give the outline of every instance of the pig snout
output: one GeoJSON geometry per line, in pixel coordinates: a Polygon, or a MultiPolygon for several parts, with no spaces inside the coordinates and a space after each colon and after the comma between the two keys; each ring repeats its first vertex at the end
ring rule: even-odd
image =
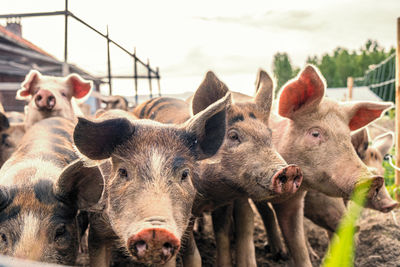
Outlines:
{"type": "Polygon", "coordinates": [[[275,173],[272,179],[273,191],[279,194],[286,193],[295,193],[298,189],[302,183],[303,177],[301,170],[298,166],[294,165],[289,165],[275,173]]]}
{"type": "Polygon", "coordinates": [[[148,228],[142,230],[138,233],[130,237],[127,242],[128,248],[134,259],[142,263],[151,263],[164,264],[169,261],[172,257],[176,255],[179,250],[180,246],[180,241],[174,234],[167,230],[163,228],[148,228]]]}
{"type": "Polygon", "coordinates": [[[56,103],[56,99],[55,97],[50,91],[46,90],[40,90],[36,93],[35,98],[35,103],[37,107],[41,110],[45,110],[50,111],[54,108],[56,103]]]}
{"type": "Polygon", "coordinates": [[[384,213],[387,213],[391,211],[398,206],[398,203],[396,201],[392,200],[388,200],[387,202],[383,204],[381,208],[378,210],[384,213]]]}

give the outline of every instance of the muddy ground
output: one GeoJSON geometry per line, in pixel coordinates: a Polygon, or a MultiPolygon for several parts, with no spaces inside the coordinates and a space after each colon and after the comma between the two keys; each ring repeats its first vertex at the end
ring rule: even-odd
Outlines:
{"type": "MultiPolygon", "coordinates": [[[[355,266],[363,267],[400,266],[400,228],[396,225],[391,213],[385,214],[370,210],[364,210],[362,216],[358,222],[360,229],[357,235],[358,242],[355,260],[355,266]]],[[[272,254],[268,252],[265,246],[266,238],[265,232],[262,226],[262,222],[258,214],[256,214],[254,236],[256,249],[257,265],[265,267],[272,266],[289,266],[288,262],[283,260],[275,261],[272,254]]],[[[215,242],[210,223],[206,218],[206,223],[204,229],[200,232],[196,233],[195,236],[202,258],[203,266],[215,266],[215,242]]],[[[328,247],[328,238],[326,232],[319,227],[307,220],[306,227],[308,230],[308,240],[316,253],[320,259],[313,259],[313,266],[320,266],[322,260],[328,247]]],[[[129,264],[119,256],[113,265],[116,266],[142,266],[140,265],[129,264]]],[[[88,259],[87,254],[81,254],[79,261],[79,265],[87,266],[88,259]]],[[[393,213],[399,222],[400,220],[400,210],[398,209],[393,213]]]]}

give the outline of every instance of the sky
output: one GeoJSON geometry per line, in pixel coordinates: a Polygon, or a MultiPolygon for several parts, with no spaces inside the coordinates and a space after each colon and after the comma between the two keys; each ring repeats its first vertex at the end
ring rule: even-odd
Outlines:
{"type": "MultiPolygon", "coordinates": [[[[162,94],[179,93],[196,90],[208,70],[212,70],[232,90],[253,95],[257,69],[262,68],[271,73],[273,56],[276,52],[288,52],[293,65],[303,68],[308,55],[321,55],[334,49],[339,46],[354,50],[359,48],[369,39],[377,40],[384,48],[394,47],[396,40],[396,20],[400,13],[400,0],[322,0],[282,1],[256,0],[237,1],[231,0],[212,0],[192,1],[164,0],[154,1],[132,0],[69,0],[69,10],[105,34],[108,25],[111,38],[131,51],[136,47],[138,57],[145,61],[150,60],[150,65],[160,69],[161,81],[161,90],[162,94]]],[[[106,41],[70,18],[69,31],[69,61],[87,70],[94,75],[105,76],[107,72],[106,41]]],[[[62,60],[64,53],[64,17],[22,18],[22,36],[62,60]]],[[[2,14],[11,13],[39,12],[63,10],[65,5],[64,0],[0,0],[2,14]]],[[[114,75],[131,75],[133,71],[132,59],[115,47],[111,47],[111,70],[114,75]]],[[[113,80],[113,94],[134,95],[133,80],[113,80]]],[[[148,80],[142,80],[139,84],[139,94],[148,94],[148,80]]],[[[104,86],[101,91],[106,92],[108,87],[104,86]]],[[[4,25],[6,21],[0,19],[0,24],[4,25]]],[[[154,81],[153,90],[157,88],[154,81]]]]}

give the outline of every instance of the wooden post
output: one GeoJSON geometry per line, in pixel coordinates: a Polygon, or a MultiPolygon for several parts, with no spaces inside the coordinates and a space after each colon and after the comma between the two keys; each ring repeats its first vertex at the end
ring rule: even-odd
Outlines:
{"type": "Polygon", "coordinates": [[[110,51],[110,44],[109,33],[108,24],[107,27],[107,31],[106,35],[107,41],[107,59],[108,75],[109,91],[109,95],[112,95],[112,83],[111,68],[110,51]]]}
{"type": "Polygon", "coordinates": [[[348,100],[350,101],[352,100],[352,96],[354,81],[353,77],[348,77],[347,80],[348,96],[348,100]]]}
{"type": "Polygon", "coordinates": [[[161,92],[160,81],[159,68],[158,66],[156,70],[157,74],[157,78],[158,90],[158,96],[161,97],[161,92]]]}
{"type": "Polygon", "coordinates": [[[150,95],[150,99],[153,98],[152,91],[152,82],[151,71],[149,59],[147,59],[147,67],[148,71],[149,87],[150,95]]]}
{"type": "Polygon", "coordinates": [[[135,104],[138,105],[138,86],[137,69],[137,61],[136,50],[136,46],[134,49],[134,77],[135,99],[135,104]]]}
{"type": "MultiPolygon", "coordinates": [[[[396,166],[400,166],[400,17],[398,18],[397,19],[397,33],[396,56],[396,99],[395,97],[396,113],[395,129],[396,137],[396,166]]],[[[400,185],[400,173],[397,169],[395,172],[395,183],[397,187],[398,189],[400,185]]],[[[400,201],[400,194],[399,190],[396,190],[396,197],[397,201],[400,201]]]]}

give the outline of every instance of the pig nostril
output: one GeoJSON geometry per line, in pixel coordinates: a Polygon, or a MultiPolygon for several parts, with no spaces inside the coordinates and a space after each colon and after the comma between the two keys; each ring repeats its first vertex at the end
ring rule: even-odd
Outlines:
{"type": "Polygon", "coordinates": [[[143,257],[144,256],[147,249],[147,245],[145,241],[141,240],[137,242],[136,242],[133,247],[134,249],[135,254],[139,257],[143,257]]]}
{"type": "Polygon", "coordinates": [[[162,249],[163,257],[164,255],[165,259],[167,259],[173,255],[174,254],[174,250],[175,250],[173,246],[169,243],[167,242],[163,245],[162,249]]]}
{"type": "Polygon", "coordinates": [[[39,95],[35,98],[39,101],[43,98],[41,97],[43,96],[39,95]]]}

